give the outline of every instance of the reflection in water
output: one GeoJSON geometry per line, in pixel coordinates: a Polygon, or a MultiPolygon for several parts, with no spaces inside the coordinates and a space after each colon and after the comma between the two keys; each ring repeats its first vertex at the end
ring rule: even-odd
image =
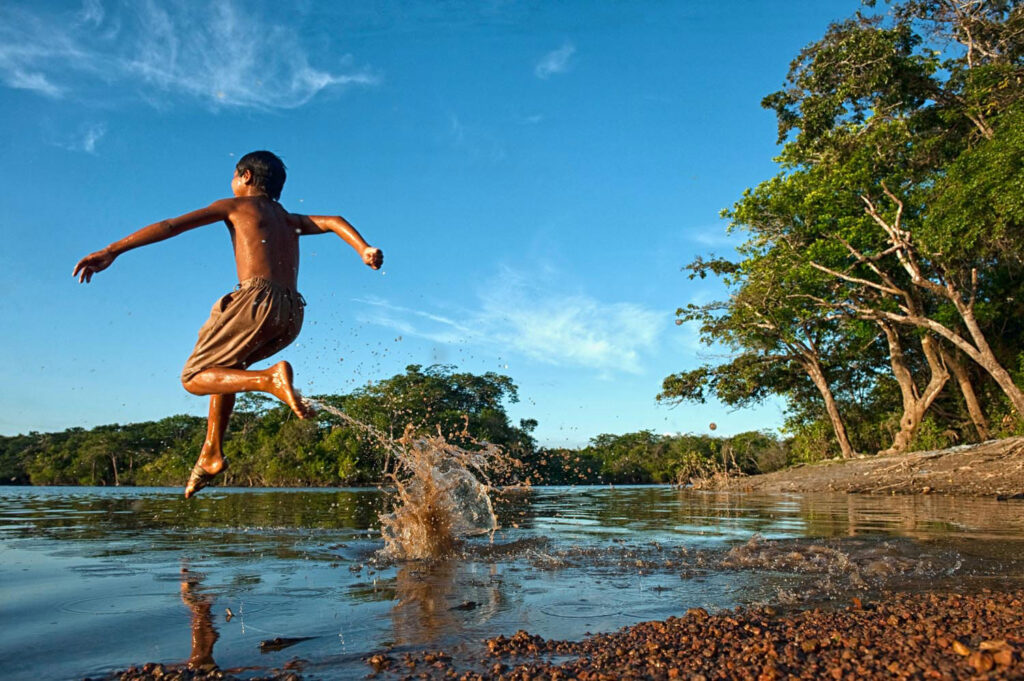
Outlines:
{"type": "Polygon", "coordinates": [[[457,636],[464,630],[484,623],[499,611],[503,603],[502,580],[495,565],[489,565],[482,574],[473,569],[476,565],[459,560],[451,559],[433,562],[401,564],[397,566],[394,581],[395,592],[391,615],[396,643],[420,646],[432,644],[445,637],[457,636]]]}
{"type": "Polygon", "coordinates": [[[181,599],[191,612],[192,649],[188,664],[189,669],[200,671],[210,671],[217,668],[213,655],[213,648],[219,636],[213,624],[211,612],[212,599],[199,590],[203,575],[191,571],[184,563],[182,567],[181,599]]]}
{"type": "Polygon", "coordinates": [[[781,495],[724,494],[658,487],[535,488],[495,500],[499,529],[493,537],[471,538],[458,546],[452,559],[436,562],[393,562],[381,558],[380,514],[388,512],[386,496],[375,490],[212,490],[193,504],[182,504],[178,490],[134,488],[0,488],[0,619],[19,623],[0,636],[0,680],[71,678],[99,676],[143,662],[189,660],[190,667],[281,668],[297,655],[307,661],[308,675],[325,680],[364,677],[364,655],[388,646],[470,648],[484,638],[524,629],[549,638],[572,638],[703,607],[709,611],[754,603],[807,603],[807,598],[841,603],[886,589],[975,588],[1019,581],[1024,573],[1024,502],[921,496],[781,495]],[[214,623],[213,612],[227,609],[236,617],[214,623]],[[260,641],[302,642],[286,650],[260,641]]]}
{"type": "Polygon", "coordinates": [[[456,563],[451,559],[429,564],[406,564],[398,566],[395,578],[395,600],[391,613],[397,644],[432,644],[442,632],[460,630],[449,603],[452,593],[455,579],[456,563]]]}

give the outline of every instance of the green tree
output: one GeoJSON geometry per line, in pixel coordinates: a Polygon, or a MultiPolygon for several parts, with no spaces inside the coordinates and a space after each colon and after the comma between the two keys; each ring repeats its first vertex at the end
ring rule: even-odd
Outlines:
{"type": "MultiPolygon", "coordinates": [[[[778,114],[781,172],[750,191],[726,215],[749,234],[740,262],[717,268],[726,275],[734,295],[720,309],[683,312],[681,318],[700,320],[706,340],[731,347],[735,358],[726,364],[705,366],[666,379],[662,399],[703,399],[706,390],[739,403],[771,393],[786,395],[793,415],[808,411],[791,368],[793,355],[807,355],[807,329],[827,330],[832,343],[816,343],[816,357],[833,387],[852,377],[878,413],[898,413],[889,451],[909,448],[927,413],[939,404],[961,407],[941,394],[952,373],[979,438],[989,432],[977,387],[984,373],[1018,415],[1024,413],[1024,396],[1012,373],[1021,363],[1020,331],[1022,241],[1024,121],[1024,11],[1014,2],[962,0],[910,0],[894,4],[888,16],[858,16],[830,27],[823,38],[804,49],[792,64],[784,88],[762,102],[778,114]],[[744,316],[744,305],[769,321],[744,316]],[[964,366],[961,358],[970,358],[983,374],[964,366]],[[862,370],[850,373],[849,363],[859,360],[862,370]]],[[[848,400],[844,415],[837,414],[842,401],[819,390],[841,451],[852,452],[843,431],[852,414],[876,424],[855,423],[857,432],[880,431],[883,419],[863,409],[864,401],[848,400]]]]}

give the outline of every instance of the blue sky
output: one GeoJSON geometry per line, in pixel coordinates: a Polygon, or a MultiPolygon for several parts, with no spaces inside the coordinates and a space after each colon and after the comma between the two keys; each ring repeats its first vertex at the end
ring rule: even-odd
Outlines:
{"type": "Polygon", "coordinates": [[[732,249],[718,212],[774,172],[775,120],[758,102],[780,86],[797,51],[859,7],[853,0],[694,2],[295,2],[9,2],[0,4],[0,147],[4,191],[0,196],[0,315],[4,321],[0,434],[153,419],[176,413],[205,414],[206,401],[183,392],[177,377],[212,302],[236,283],[225,227],[215,224],[123,256],[86,286],[69,276],[78,258],[156,220],[181,214],[228,195],[234,163],[244,152],[264,148],[278,152],[290,168],[281,203],[292,212],[344,215],[386,253],[383,271],[372,272],[336,237],[305,238],[299,286],[309,303],[303,334],[281,356],[291,360],[304,393],[341,392],[402,372],[407,364],[449,363],[471,372],[499,371],[518,383],[521,401],[510,413],[539,420],[538,439],[545,445],[583,445],[591,436],[649,428],[659,432],[705,432],[712,421],[723,434],[781,425],[779,405],[736,411],[714,404],[670,408],[654,402],[664,376],[721,356],[697,343],[693,329],[672,324],[677,306],[713,300],[723,293],[714,282],[690,282],[679,268],[698,254],[732,249]]]}

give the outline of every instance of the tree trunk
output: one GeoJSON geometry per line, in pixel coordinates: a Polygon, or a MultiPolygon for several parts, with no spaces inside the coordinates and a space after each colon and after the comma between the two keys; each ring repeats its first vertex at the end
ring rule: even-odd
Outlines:
{"type": "Polygon", "coordinates": [[[109,456],[111,457],[112,467],[114,479],[114,486],[119,486],[120,485],[119,481],[116,455],[112,454],[109,456]]]}
{"type": "MultiPolygon", "coordinates": [[[[938,267],[942,280],[941,284],[931,280],[923,272],[922,260],[911,240],[911,234],[901,225],[904,203],[882,183],[882,187],[886,195],[897,207],[895,218],[891,222],[886,220],[867,197],[862,196],[867,206],[866,211],[885,232],[903,269],[909,274],[913,285],[936,296],[947,299],[953,304],[969,333],[970,341],[943,324],[912,309],[908,315],[881,313],[888,320],[911,324],[931,331],[947,340],[966,354],[988,372],[1007,396],[1018,415],[1024,417],[1024,394],[998,360],[991,349],[974,313],[975,298],[977,291],[977,269],[972,269],[969,296],[965,296],[960,287],[938,267]]],[[[880,288],[888,294],[906,295],[886,279],[890,286],[880,288]]],[[[906,296],[908,304],[912,302],[911,297],[906,296]]],[[[882,274],[876,267],[876,273],[882,274]]]]}
{"type": "Polygon", "coordinates": [[[897,454],[906,451],[926,413],[949,379],[949,374],[935,348],[935,342],[930,335],[925,335],[921,341],[922,349],[930,370],[930,379],[924,390],[920,393],[908,367],[898,334],[892,325],[884,321],[878,321],[879,325],[885,334],[890,350],[890,361],[893,373],[901,391],[903,407],[903,413],[900,420],[900,429],[889,448],[878,454],[897,454]]]}
{"type": "Polygon", "coordinates": [[[977,362],[988,371],[1010,400],[1019,416],[1024,416],[1024,393],[1013,381],[1010,375],[998,360],[989,345],[974,315],[973,306],[966,306],[961,301],[957,301],[957,307],[960,312],[978,352],[977,362]]]}
{"type": "Polygon", "coordinates": [[[940,347],[943,358],[952,371],[958,383],[969,413],[980,440],[985,441],[991,438],[988,424],[973,387],[968,371],[960,360],[956,350],[948,351],[945,347],[940,347]]]}
{"type": "MultiPolygon", "coordinates": [[[[1024,416],[1024,394],[1019,387],[1015,385],[1010,375],[998,360],[975,322],[973,325],[977,331],[971,331],[974,344],[943,324],[927,317],[919,316],[906,316],[893,313],[879,313],[887,319],[929,330],[948,341],[984,369],[996,382],[1010,401],[1018,415],[1024,416]]],[[[968,324],[969,330],[973,324],[968,324]]],[[[972,318],[974,313],[969,313],[972,318]]]]}
{"type": "Polygon", "coordinates": [[[843,458],[853,458],[856,454],[849,441],[846,429],[835,400],[819,362],[816,357],[810,356],[806,353],[802,353],[803,357],[801,364],[810,377],[821,394],[825,403],[826,411],[834,431],[843,458]]]}

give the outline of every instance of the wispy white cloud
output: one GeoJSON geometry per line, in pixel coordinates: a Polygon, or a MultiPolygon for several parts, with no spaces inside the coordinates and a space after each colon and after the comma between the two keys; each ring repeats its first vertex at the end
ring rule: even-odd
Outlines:
{"type": "Polygon", "coordinates": [[[108,12],[99,0],[86,0],[78,13],[50,14],[0,4],[0,80],[9,87],[31,90],[50,97],[74,95],[86,99],[99,93],[109,101],[111,90],[136,93],[158,105],[168,98],[189,97],[215,107],[290,108],[300,107],[322,91],[377,84],[379,77],[371,69],[355,66],[351,56],[338,54],[321,60],[330,66],[314,66],[301,36],[291,27],[264,19],[248,5],[243,7],[234,0],[224,0],[214,3],[158,2],[151,0],[120,4],[108,12]]]}
{"type": "Polygon", "coordinates": [[[92,154],[96,152],[97,145],[105,136],[107,132],[107,125],[102,122],[91,122],[80,125],[71,132],[51,132],[46,135],[48,143],[67,150],[92,154]]]}
{"type": "Polygon", "coordinates": [[[534,71],[536,76],[542,79],[546,79],[553,75],[564,73],[570,68],[572,56],[576,53],[576,47],[570,42],[566,42],[561,47],[546,54],[536,63],[534,71]]]}
{"type": "Polygon", "coordinates": [[[81,10],[78,12],[77,17],[80,22],[87,25],[98,26],[102,23],[105,16],[105,11],[100,0],[84,0],[81,10]]]}
{"type": "Polygon", "coordinates": [[[581,293],[561,293],[531,282],[535,279],[507,270],[478,293],[477,307],[463,310],[456,316],[444,316],[396,305],[382,299],[362,299],[367,306],[362,321],[388,327],[408,336],[415,336],[445,344],[465,344],[498,348],[505,352],[515,352],[545,364],[590,368],[605,374],[618,372],[639,373],[643,372],[643,359],[652,352],[659,336],[670,320],[665,313],[648,309],[639,304],[622,302],[607,303],[581,293]]]}
{"type": "Polygon", "coordinates": [[[87,124],[82,128],[78,143],[78,148],[88,153],[95,153],[96,144],[105,136],[107,129],[106,125],[101,123],[95,124],[87,124]]]}
{"type": "MultiPolygon", "coordinates": [[[[0,71],[0,76],[6,86],[16,89],[22,89],[34,91],[39,94],[54,98],[60,98],[63,93],[62,89],[55,85],[43,74],[39,72],[28,72],[16,67],[0,71]]],[[[0,68],[3,68],[3,64],[0,60],[0,68]]]]}

